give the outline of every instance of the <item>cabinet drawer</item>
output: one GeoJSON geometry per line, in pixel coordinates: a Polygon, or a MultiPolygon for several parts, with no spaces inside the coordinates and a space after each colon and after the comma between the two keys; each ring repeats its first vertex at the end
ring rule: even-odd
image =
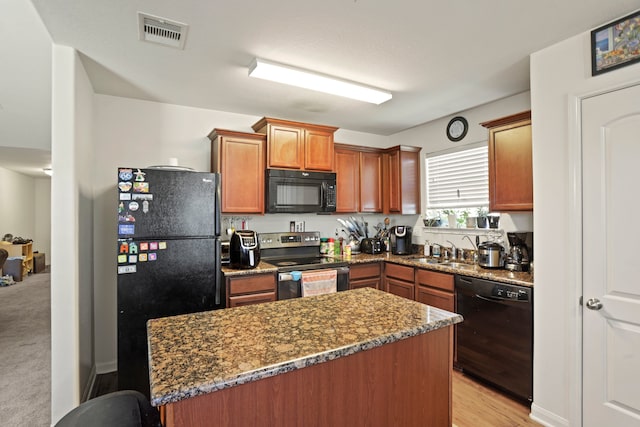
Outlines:
{"type": "Polygon", "coordinates": [[[228,278],[228,288],[229,296],[255,293],[260,292],[275,292],[276,284],[275,275],[271,274],[260,274],[258,275],[252,275],[241,277],[234,277],[228,278]]]}
{"type": "Polygon", "coordinates": [[[274,291],[269,293],[260,293],[256,294],[239,296],[235,296],[229,297],[229,307],[237,307],[245,305],[250,305],[271,302],[276,300],[276,295],[274,291]]]}
{"type": "Polygon", "coordinates": [[[387,263],[385,267],[385,273],[386,277],[391,277],[413,283],[414,281],[414,268],[412,267],[399,265],[395,264],[387,263]]]}
{"type": "Polygon", "coordinates": [[[381,273],[381,265],[379,262],[366,264],[358,265],[350,265],[349,278],[351,280],[355,280],[363,278],[367,278],[380,277],[381,273]]]}
{"type": "Polygon", "coordinates": [[[452,274],[437,272],[435,271],[418,269],[417,273],[417,281],[418,285],[427,286],[436,288],[441,289],[452,292],[454,291],[454,277],[452,274]]]}

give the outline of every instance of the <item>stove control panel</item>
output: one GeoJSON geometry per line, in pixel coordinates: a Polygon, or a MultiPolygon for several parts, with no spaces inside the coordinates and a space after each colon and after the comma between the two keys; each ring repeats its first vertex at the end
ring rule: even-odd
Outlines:
{"type": "Polygon", "coordinates": [[[320,246],[320,232],[282,232],[280,233],[258,233],[258,239],[262,249],[287,248],[287,247],[320,246]]]}

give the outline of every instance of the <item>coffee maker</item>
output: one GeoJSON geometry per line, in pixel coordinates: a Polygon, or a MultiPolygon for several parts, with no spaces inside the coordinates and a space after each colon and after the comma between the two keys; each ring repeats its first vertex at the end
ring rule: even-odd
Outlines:
{"type": "Polygon", "coordinates": [[[525,272],[529,271],[530,264],[533,260],[533,232],[507,232],[507,237],[509,242],[510,248],[506,258],[504,268],[511,271],[525,272]]]}
{"type": "Polygon", "coordinates": [[[412,227],[408,226],[403,226],[399,225],[397,226],[391,227],[389,234],[390,241],[391,247],[391,253],[398,255],[404,255],[412,253],[412,227]]]}

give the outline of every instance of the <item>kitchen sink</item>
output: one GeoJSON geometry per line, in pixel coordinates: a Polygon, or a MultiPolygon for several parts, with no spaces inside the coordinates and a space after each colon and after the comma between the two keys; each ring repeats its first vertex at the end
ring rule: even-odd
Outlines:
{"type": "Polygon", "coordinates": [[[446,266],[458,269],[473,269],[475,265],[456,262],[441,262],[443,263],[439,263],[439,265],[446,266]]]}
{"type": "Polygon", "coordinates": [[[436,259],[434,259],[423,257],[419,257],[421,258],[412,258],[412,261],[428,264],[442,264],[442,262],[436,259]]]}

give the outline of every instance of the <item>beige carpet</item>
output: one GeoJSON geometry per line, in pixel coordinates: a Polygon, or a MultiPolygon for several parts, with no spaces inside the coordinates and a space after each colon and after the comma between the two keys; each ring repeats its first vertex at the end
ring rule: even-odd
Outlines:
{"type": "Polygon", "coordinates": [[[25,277],[23,281],[18,282],[14,285],[0,288],[0,425],[13,427],[32,426],[50,426],[50,392],[51,374],[50,361],[51,357],[50,334],[50,273],[44,272],[25,277]]]}

